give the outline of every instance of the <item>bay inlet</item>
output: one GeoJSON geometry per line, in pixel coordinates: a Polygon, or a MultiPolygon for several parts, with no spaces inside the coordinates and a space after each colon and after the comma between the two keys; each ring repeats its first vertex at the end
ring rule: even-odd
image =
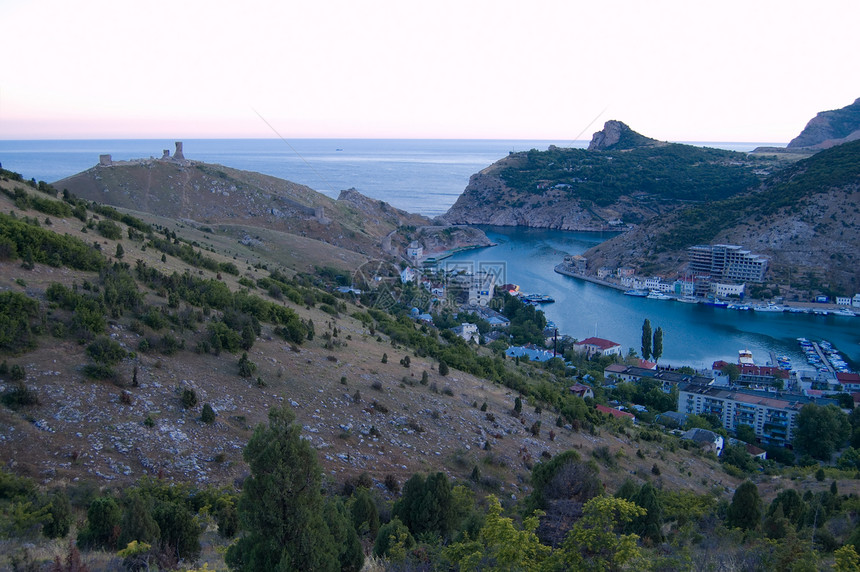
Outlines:
{"type": "Polygon", "coordinates": [[[797,338],[804,337],[813,340],[827,340],[846,358],[855,371],[860,363],[860,318],[834,315],[741,312],[708,306],[626,296],[619,290],[556,273],[554,268],[566,254],[578,254],[612,237],[613,233],[586,233],[512,227],[481,227],[496,246],[454,254],[442,262],[462,266],[486,264],[500,265],[504,274],[503,281],[518,284],[523,292],[547,294],[555,299],[555,303],[541,305],[546,317],[556,323],[560,333],[580,339],[596,335],[620,343],[626,351],[630,347],[640,352],[642,323],[648,318],[653,328],[662,327],[664,331],[664,353],[660,363],[678,366],[709,367],[716,360],[736,361],[739,349],[750,349],[757,363],[764,364],[770,359],[770,353],[789,356],[795,365],[806,364],[797,338]]]}

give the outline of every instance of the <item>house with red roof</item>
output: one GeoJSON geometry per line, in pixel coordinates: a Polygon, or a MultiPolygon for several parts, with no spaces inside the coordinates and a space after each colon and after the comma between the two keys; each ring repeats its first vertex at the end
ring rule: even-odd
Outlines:
{"type": "Polygon", "coordinates": [[[586,354],[586,357],[590,358],[596,355],[601,356],[621,355],[622,350],[621,345],[615,342],[601,338],[595,337],[589,337],[574,344],[574,350],[586,354]]]}
{"type": "Polygon", "coordinates": [[[632,419],[635,423],[635,417],[632,413],[609,407],[598,404],[595,407],[599,412],[611,415],[616,418],[623,419],[632,419]]]}
{"type": "Polygon", "coordinates": [[[851,392],[860,390],[860,374],[856,373],[837,372],[836,376],[839,384],[843,386],[844,391],[851,392]]]}

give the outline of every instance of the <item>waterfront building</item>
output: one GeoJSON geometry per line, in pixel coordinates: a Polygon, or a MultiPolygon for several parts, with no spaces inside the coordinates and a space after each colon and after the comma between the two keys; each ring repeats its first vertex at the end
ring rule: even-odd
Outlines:
{"type": "Polygon", "coordinates": [[[611,276],[613,273],[612,269],[610,267],[604,266],[605,267],[600,267],[597,271],[597,277],[601,279],[611,276]]]}
{"type": "MultiPolygon", "coordinates": [[[[741,372],[736,382],[744,384],[773,384],[778,378],[784,385],[790,376],[790,372],[775,366],[760,366],[753,363],[744,361],[744,354],[740,354],[738,366],[741,372]]],[[[712,370],[722,373],[723,368],[729,363],[722,360],[718,360],[712,364],[712,370]]]]}
{"type": "Polygon", "coordinates": [[[696,283],[696,294],[701,295],[711,292],[714,284],[718,284],[723,290],[730,284],[763,283],[768,264],[767,257],[753,253],[736,245],[717,244],[715,245],[700,245],[692,246],[687,249],[688,257],[688,270],[693,276],[696,283]]]}
{"type": "Polygon", "coordinates": [[[742,298],[745,291],[745,283],[733,284],[734,283],[711,282],[710,287],[710,292],[716,296],[722,298],[731,297],[742,298]]]}
{"type": "Polygon", "coordinates": [[[744,389],[729,390],[708,385],[688,383],[679,385],[678,404],[678,411],[687,414],[714,414],[726,430],[734,432],[742,424],[752,426],[757,437],[765,443],[783,445],[792,441],[799,412],[804,405],[815,402],[821,406],[835,402],[826,398],[814,400],[807,396],[792,394],[758,392],[744,389]]]}
{"type": "Polygon", "coordinates": [[[564,263],[569,269],[575,273],[585,274],[587,267],[587,259],[583,256],[579,254],[575,255],[566,255],[564,258],[564,263]]]}
{"type": "Polygon", "coordinates": [[[588,359],[596,355],[601,356],[621,355],[621,345],[615,342],[601,338],[593,337],[589,337],[574,344],[574,350],[581,353],[585,353],[588,359]]]}

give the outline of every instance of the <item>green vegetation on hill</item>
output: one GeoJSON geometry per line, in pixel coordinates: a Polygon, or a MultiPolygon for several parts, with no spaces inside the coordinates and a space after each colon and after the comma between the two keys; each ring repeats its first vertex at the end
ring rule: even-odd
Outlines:
{"type": "Polygon", "coordinates": [[[580,149],[552,148],[547,151],[532,150],[515,156],[519,160],[501,170],[501,177],[508,186],[520,192],[539,195],[545,192],[543,188],[555,187],[563,192],[567,199],[577,199],[601,206],[611,205],[624,195],[633,196],[642,193],[655,196],[662,201],[712,201],[737,194],[758,183],[760,179],[752,172],[762,161],[737,152],[678,144],[668,144],[654,147],[643,147],[626,150],[592,151],[580,149]]]}
{"type": "Polygon", "coordinates": [[[773,175],[760,191],[746,193],[704,205],[688,207],[678,214],[675,224],[667,227],[657,238],[657,248],[664,250],[674,250],[697,244],[706,243],[721,232],[738,224],[742,221],[772,215],[784,208],[794,213],[815,194],[860,183],[860,141],[855,141],[824,150],[773,175]]]}

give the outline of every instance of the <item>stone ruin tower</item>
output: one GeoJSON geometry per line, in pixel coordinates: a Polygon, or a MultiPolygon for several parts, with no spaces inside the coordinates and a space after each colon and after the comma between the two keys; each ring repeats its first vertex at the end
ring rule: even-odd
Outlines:
{"type": "Polygon", "coordinates": [[[175,144],[174,160],[179,161],[186,161],[183,153],[183,143],[180,141],[176,141],[175,144]]]}

